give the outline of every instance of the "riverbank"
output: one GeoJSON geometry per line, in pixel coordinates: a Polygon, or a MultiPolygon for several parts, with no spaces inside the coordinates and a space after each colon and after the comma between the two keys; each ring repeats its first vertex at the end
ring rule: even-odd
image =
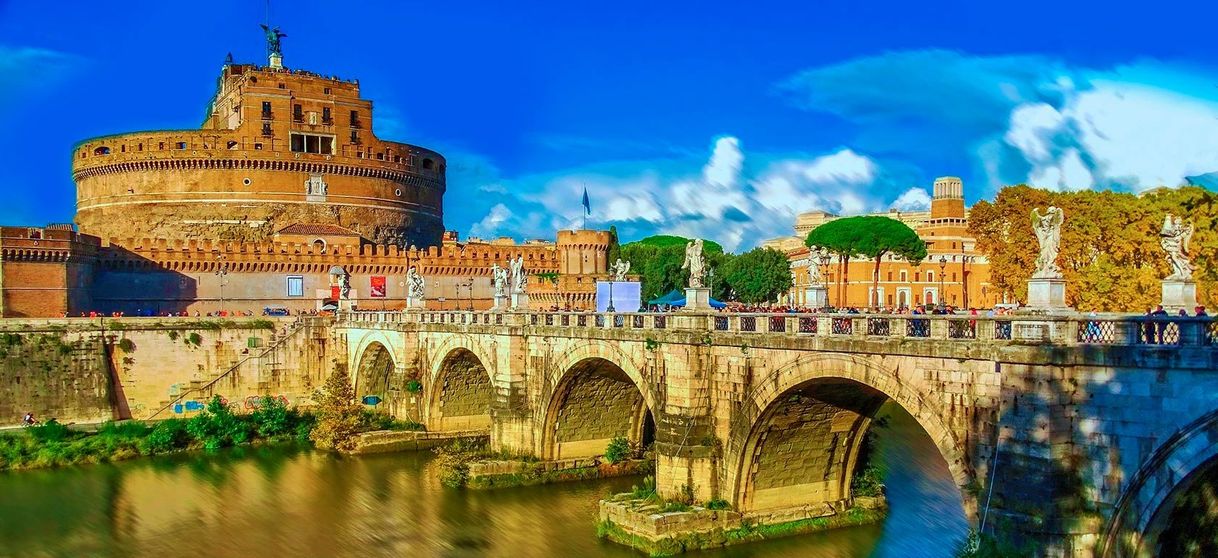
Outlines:
{"type": "MultiPolygon", "coordinates": [[[[278,398],[265,397],[252,413],[236,414],[217,397],[210,401],[205,411],[189,419],[168,419],[152,423],[135,421],[102,423],[94,432],[82,431],[53,421],[28,428],[0,433],[0,471],[31,469],[114,462],[137,458],[200,450],[212,450],[233,446],[297,442],[308,443],[319,419],[310,412],[289,408],[278,398]]],[[[418,431],[423,429],[422,425],[363,410],[356,418],[353,434],[376,430],[418,431]]]]}

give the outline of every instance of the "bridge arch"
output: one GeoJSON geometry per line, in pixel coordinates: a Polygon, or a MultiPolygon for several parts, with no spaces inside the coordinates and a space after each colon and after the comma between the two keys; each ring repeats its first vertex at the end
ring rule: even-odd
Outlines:
{"type": "Polygon", "coordinates": [[[634,444],[646,444],[654,438],[655,414],[660,410],[657,396],[636,365],[620,349],[604,343],[588,343],[567,351],[552,370],[547,385],[552,386],[542,418],[541,457],[549,460],[601,456],[612,437],[625,436],[634,444]]]}
{"type": "Polygon", "coordinates": [[[1170,501],[1172,497],[1188,489],[1199,473],[1218,466],[1218,410],[1214,410],[1181,428],[1156,449],[1134,475],[1118,500],[1101,538],[1097,555],[1103,557],[1154,556],[1158,549],[1158,531],[1163,527],[1171,508],[1170,501]]]}
{"type": "Polygon", "coordinates": [[[744,512],[803,506],[833,505],[850,498],[850,485],[863,439],[875,412],[887,401],[893,401],[909,413],[934,442],[955,481],[966,515],[975,522],[976,500],[965,488],[973,478],[966,461],[964,447],[945,421],[943,409],[897,377],[896,373],[862,356],[823,354],[804,354],[758,381],[745,395],[739,416],[733,418],[726,456],[729,491],[735,508],[744,512]],[[791,467],[791,459],[799,460],[800,466],[791,467]]]}
{"type": "Polygon", "coordinates": [[[440,431],[480,429],[489,429],[491,422],[491,407],[495,393],[493,378],[480,357],[471,349],[461,346],[453,346],[437,360],[425,389],[426,395],[428,424],[430,429],[440,431]]]}
{"type": "Polygon", "coordinates": [[[358,353],[355,367],[351,374],[354,378],[353,389],[357,399],[370,395],[378,396],[383,400],[388,400],[389,386],[392,375],[398,369],[392,350],[380,340],[372,340],[363,344],[361,349],[358,353]]]}

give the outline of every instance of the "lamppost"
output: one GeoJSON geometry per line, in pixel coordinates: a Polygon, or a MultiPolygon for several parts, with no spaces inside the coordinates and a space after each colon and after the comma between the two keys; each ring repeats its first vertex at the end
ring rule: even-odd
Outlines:
{"type": "Polygon", "coordinates": [[[962,254],[961,257],[962,293],[962,299],[964,309],[970,309],[969,301],[968,278],[968,271],[965,264],[972,261],[974,257],[962,254]]]}
{"type": "Polygon", "coordinates": [[[228,273],[227,265],[224,261],[224,255],[222,254],[218,257],[221,262],[221,267],[215,273],[219,279],[220,299],[221,310],[223,309],[224,303],[224,295],[225,277],[228,273]]]}
{"type": "Polygon", "coordinates": [[[819,263],[821,270],[820,281],[824,295],[823,308],[827,310],[829,307],[827,280],[829,266],[832,260],[831,257],[827,251],[821,251],[819,258],[819,263]]]}
{"type": "Polygon", "coordinates": [[[936,302],[938,306],[942,307],[946,306],[943,301],[944,297],[944,277],[947,261],[946,257],[941,255],[939,261],[940,272],[939,277],[939,291],[936,302]]]}
{"type": "Polygon", "coordinates": [[[614,304],[613,290],[614,282],[611,277],[611,279],[609,282],[609,293],[610,295],[608,305],[606,309],[608,313],[614,313],[616,310],[614,304]]]}

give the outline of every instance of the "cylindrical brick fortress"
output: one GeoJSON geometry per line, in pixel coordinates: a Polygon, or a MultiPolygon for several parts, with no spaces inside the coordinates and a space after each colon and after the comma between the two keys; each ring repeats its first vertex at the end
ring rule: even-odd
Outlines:
{"type": "Polygon", "coordinates": [[[440,154],[421,147],[379,140],[372,133],[372,103],[359,98],[358,84],[299,71],[226,64],[207,121],[200,130],[140,132],[95,138],[77,144],[73,154],[73,174],[77,187],[77,222],[82,232],[106,238],[187,238],[232,241],[268,241],[281,228],[297,223],[334,224],[354,230],[376,244],[438,246],[443,232],[442,199],[445,189],[445,160],[440,154]]]}

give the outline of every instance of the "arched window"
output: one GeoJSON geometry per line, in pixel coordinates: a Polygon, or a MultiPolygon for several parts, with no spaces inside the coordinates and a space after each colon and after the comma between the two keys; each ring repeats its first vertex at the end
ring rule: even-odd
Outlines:
{"type": "Polygon", "coordinates": [[[315,251],[319,253],[324,253],[326,250],[326,242],[322,239],[315,239],[312,244],[315,251]]]}
{"type": "Polygon", "coordinates": [[[93,150],[94,155],[110,155],[110,148],[105,146],[99,146],[93,150]]]}
{"type": "Polygon", "coordinates": [[[428,170],[433,169],[434,165],[434,161],[429,158],[425,158],[422,165],[423,169],[428,170]]]}

